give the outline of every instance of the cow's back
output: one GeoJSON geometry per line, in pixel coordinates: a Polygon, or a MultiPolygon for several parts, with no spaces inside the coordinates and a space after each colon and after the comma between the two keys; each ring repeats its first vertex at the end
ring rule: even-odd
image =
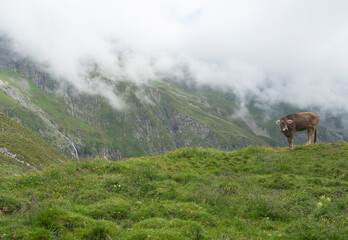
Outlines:
{"type": "Polygon", "coordinates": [[[289,119],[293,120],[293,123],[294,121],[296,127],[296,131],[300,131],[305,130],[309,128],[316,128],[320,120],[320,115],[314,112],[300,112],[302,113],[298,113],[287,115],[286,118],[289,119]]]}

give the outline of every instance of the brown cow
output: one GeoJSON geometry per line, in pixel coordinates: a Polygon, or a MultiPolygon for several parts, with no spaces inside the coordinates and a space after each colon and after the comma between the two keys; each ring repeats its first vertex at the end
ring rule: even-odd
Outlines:
{"type": "Polygon", "coordinates": [[[291,114],[283,117],[276,121],[276,123],[280,125],[281,131],[287,138],[289,145],[289,149],[293,149],[293,141],[294,135],[296,131],[300,131],[307,130],[308,139],[306,143],[306,145],[310,145],[311,144],[311,140],[314,134],[314,143],[318,142],[317,141],[318,130],[317,129],[320,118],[319,114],[318,114],[314,112],[301,112],[299,113],[291,114]]]}

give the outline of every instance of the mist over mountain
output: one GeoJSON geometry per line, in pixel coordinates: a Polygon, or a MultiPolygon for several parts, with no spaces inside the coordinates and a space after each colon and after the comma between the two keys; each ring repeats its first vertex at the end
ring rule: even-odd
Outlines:
{"type": "MultiPolygon", "coordinates": [[[[275,122],[280,116],[299,111],[315,111],[321,114],[319,141],[347,140],[348,130],[348,71],[345,65],[347,61],[348,19],[346,15],[348,4],[343,1],[226,1],[140,1],[48,1],[37,0],[25,1],[14,0],[10,2],[0,0],[0,110],[32,131],[69,158],[96,156],[117,159],[133,156],[161,154],[180,147],[193,146],[211,147],[227,150],[253,145],[283,146],[287,144],[275,122]]],[[[296,144],[302,144],[305,136],[297,133],[296,144]]]]}
{"type": "MultiPolygon", "coordinates": [[[[96,69],[89,72],[89,82],[108,84],[113,94],[124,102],[123,109],[117,109],[105,95],[83,93],[71,84],[54,77],[46,71],[46,67],[28,58],[15,53],[8,47],[9,41],[0,38],[0,111],[32,131],[68,158],[89,157],[103,157],[113,159],[119,159],[136,156],[160,154],[182,147],[210,147],[226,150],[230,150],[251,145],[261,145],[282,146],[286,145],[286,140],[281,134],[274,120],[287,113],[307,110],[284,102],[262,105],[257,96],[249,95],[247,101],[241,102],[239,97],[231,91],[206,85],[200,85],[193,80],[189,71],[185,71],[184,80],[180,80],[164,75],[163,79],[153,80],[141,85],[128,81],[113,81],[96,69]]],[[[347,140],[347,131],[344,119],[348,119],[343,114],[321,114],[319,141],[332,141],[347,140]]],[[[298,133],[295,139],[296,145],[305,142],[305,134],[298,133]]]]}
{"type": "Polygon", "coordinates": [[[202,84],[232,92],[237,95],[242,105],[248,103],[251,96],[257,96],[261,105],[273,104],[282,101],[303,108],[328,110],[338,113],[348,110],[347,104],[348,98],[348,71],[345,65],[348,60],[348,51],[345,46],[348,39],[348,3],[341,1],[235,1],[220,0],[212,2],[208,1],[132,1],[53,1],[34,0],[28,1],[16,0],[12,1],[0,1],[0,32],[10,40],[13,50],[40,63],[51,75],[68,82],[82,92],[104,95],[115,109],[122,109],[125,103],[119,95],[110,85],[97,78],[91,80],[88,73],[95,67],[112,81],[126,80],[137,84],[159,79],[165,76],[181,81],[188,81],[187,75],[197,84],[202,84]]]}

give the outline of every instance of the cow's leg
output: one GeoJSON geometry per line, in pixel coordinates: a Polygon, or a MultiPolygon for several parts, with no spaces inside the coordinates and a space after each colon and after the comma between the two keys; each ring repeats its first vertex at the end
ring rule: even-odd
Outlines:
{"type": "Polygon", "coordinates": [[[317,128],[315,128],[314,133],[314,145],[317,141],[318,135],[318,131],[317,128]]]}
{"type": "Polygon", "coordinates": [[[293,149],[293,137],[295,136],[292,135],[288,137],[287,138],[289,145],[289,149],[293,149]]]}
{"type": "Polygon", "coordinates": [[[308,128],[307,131],[308,139],[306,143],[306,145],[310,145],[311,143],[311,139],[313,138],[314,134],[314,129],[312,128],[308,128]]]}

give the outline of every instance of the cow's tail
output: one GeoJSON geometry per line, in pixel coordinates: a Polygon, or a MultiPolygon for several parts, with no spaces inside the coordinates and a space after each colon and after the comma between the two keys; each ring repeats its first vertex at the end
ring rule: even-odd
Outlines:
{"type": "Polygon", "coordinates": [[[315,128],[314,137],[314,143],[318,142],[317,141],[318,134],[318,130],[316,129],[315,128]]]}

